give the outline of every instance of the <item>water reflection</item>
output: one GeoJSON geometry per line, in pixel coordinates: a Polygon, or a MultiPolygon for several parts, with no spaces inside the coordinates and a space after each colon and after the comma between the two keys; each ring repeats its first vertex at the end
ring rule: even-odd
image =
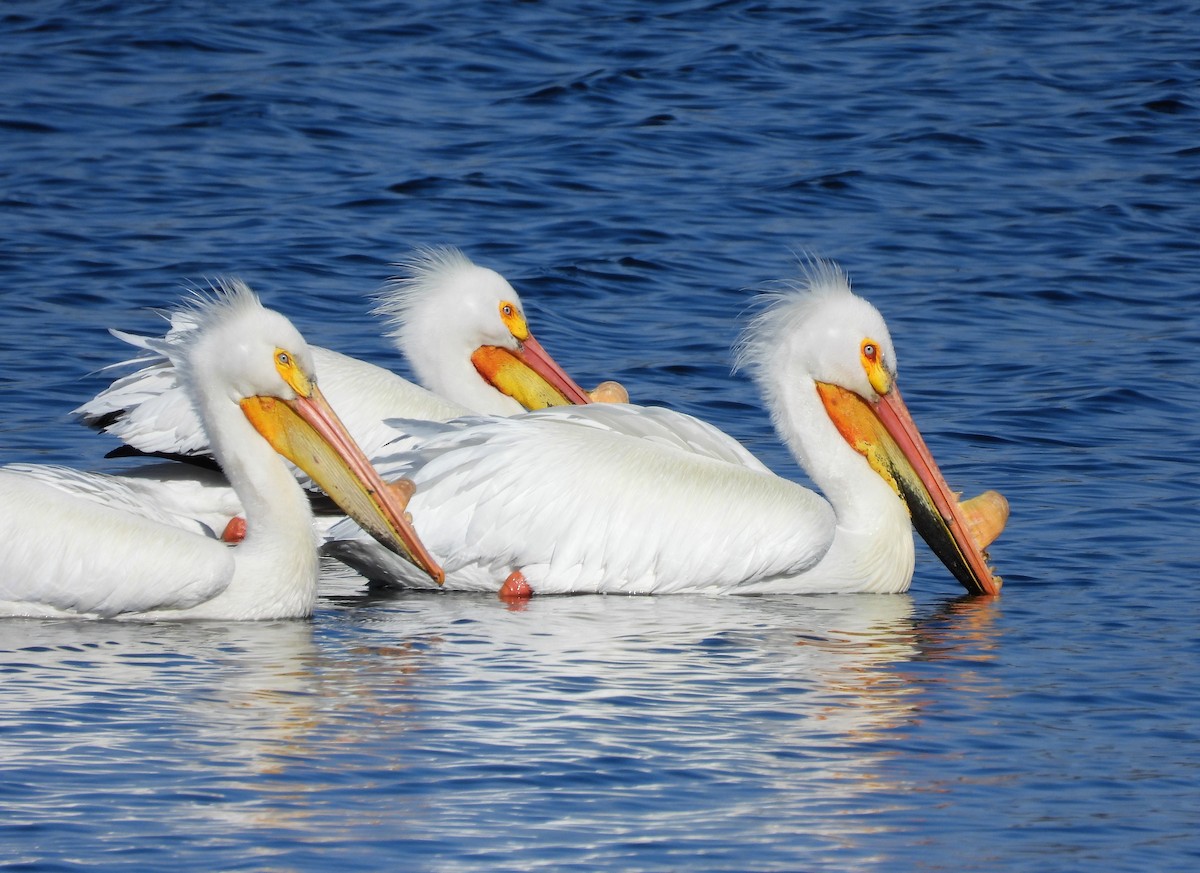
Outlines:
{"type": "MultiPolygon", "coordinates": [[[[70,796],[76,811],[123,815],[153,823],[152,833],[179,829],[175,819],[186,808],[190,839],[248,827],[350,845],[381,827],[395,840],[467,841],[518,823],[538,823],[536,843],[610,837],[632,827],[630,807],[654,809],[653,829],[660,839],[769,838],[781,828],[807,835],[833,850],[879,832],[878,810],[903,808],[920,789],[891,766],[901,743],[940,702],[922,665],[951,662],[957,668],[935,679],[967,692],[984,687],[964,673],[995,655],[994,606],[986,601],[950,601],[921,612],[909,596],[694,598],[573,597],[533,599],[519,612],[489,597],[342,591],[324,600],[314,623],[137,625],[108,622],[12,621],[4,624],[0,660],[6,689],[0,711],[0,754],[12,791],[0,805],[11,821],[38,821],[51,797],[70,796]],[[143,793],[153,790],[163,803],[157,812],[146,810],[143,793]]],[[[145,824],[124,829],[130,841],[147,838],[145,824]]]]}
{"type": "Polygon", "coordinates": [[[267,744],[290,741],[311,718],[317,695],[312,667],[317,659],[312,626],[304,622],[222,625],[209,623],[145,624],[91,621],[9,620],[1,628],[0,669],[6,674],[0,726],[10,739],[0,750],[5,757],[13,750],[12,736],[47,740],[68,724],[80,730],[91,727],[108,747],[136,746],[142,728],[160,720],[187,729],[188,742],[204,745],[209,755],[243,763],[261,760],[267,744]]]}
{"type": "Polygon", "coordinates": [[[546,828],[574,828],[612,828],[619,822],[596,816],[595,803],[615,810],[650,791],[652,807],[675,807],[678,815],[658,816],[657,827],[681,839],[690,834],[736,830],[742,834],[787,827],[843,846],[857,834],[877,832],[879,805],[912,806],[915,787],[893,764],[904,742],[941,703],[932,682],[951,682],[964,693],[988,688],[968,673],[995,654],[995,603],[954,599],[919,613],[911,597],[715,598],[535,598],[517,615],[484,597],[391,595],[365,606],[382,632],[402,636],[412,626],[433,629],[444,644],[438,653],[439,669],[421,695],[424,706],[452,720],[450,748],[461,756],[462,777],[474,787],[465,796],[452,792],[439,798],[448,810],[497,806],[509,811],[491,824],[538,817],[550,789],[562,814],[544,819],[546,828]],[[726,784],[732,772],[758,786],[756,791],[696,794],[690,782],[726,784]],[[485,777],[498,771],[527,775],[529,782],[485,777]],[[934,676],[912,666],[937,662],[947,668],[934,676]],[[774,810],[764,819],[764,802],[774,810]]]}

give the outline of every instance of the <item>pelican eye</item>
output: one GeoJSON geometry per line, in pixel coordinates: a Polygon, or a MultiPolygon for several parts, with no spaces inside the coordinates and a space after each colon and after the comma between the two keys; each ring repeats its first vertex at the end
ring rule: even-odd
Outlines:
{"type": "Polygon", "coordinates": [[[892,377],[883,361],[883,354],[877,342],[871,339],[864,339],[860,347],[861,362],[869,382],[876,393],[882,396],[890,392],[892,385],[892,377]]]}
{"type": "Polygon", "coordinates": [[[502,301],[499,306],[499,312],[504,326],[518,342],[524,341],[529,335],[528,327],[520,310],[515,303],[508,301],[502,301]]]}
{"type": "Polygon", "coordinates": [[[275,368],[281,377],[298,395],[307,397],[311,394],[316,382],[315,377],[306,373],[293,354],[277,346],[274,353],[275,368]]]}

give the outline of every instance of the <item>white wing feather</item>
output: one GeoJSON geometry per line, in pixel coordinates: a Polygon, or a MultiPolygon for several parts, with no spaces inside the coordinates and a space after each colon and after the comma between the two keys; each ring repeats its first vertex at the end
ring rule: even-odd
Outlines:
{"type": "MultiPolygon", "coordinates": [[[[653,444],[673,447],[689,453],[763,472],[770,472],[768,468],[735,439],[714,426],[692,416],[665,408],[613,403],[596,403],[583,406],[560,406],[533,411],[515,417],[520,421],[553,421],[557,427],[570,425],[600,430],[653,444]]],[[[492,431],[485,426],[495,420],[484,416],[467,416],[444,421],[391,417],[382,424],[390,430],[391,440],[372,456],[381,470],[400,475],[394,468],[398,457],[419,447],[425,452],[433,452],[445,447],[459,448],[468,443],[477,444],[492,440],[492,431]]]]}
{"type": "MultiPolygon", "coordinates": [[[[731,591],[744,581],[798,573],[816,563],[832,543],[835,523],[831,507],[815,493],[773,475],[729,437],[695,419],[665,410],[651,410],[596,405],[543,410],[509,419],[471,419],[441,425],[406,423],[414,432],[396,441],[397,454],[378,460],[385,479],[408,475],[418,486],[409,507],[419,534],[447,569],[447,589],[496,590],[509,572],[519,569],[538,593],[731,591]]],[[[349,521],[333,527],[325,550],[370,577],[404,585],[423,585],[404,563],[371,546],[349,521]]]]}
{"type": "Polygon", "coordinates": [[[210,537],[219,535],[230,518],[242,512],[241,503],[223,475],[217,472],[188,465],[163,463],[140,468],[122,475],[82,471],[54,465],[12,464],[2,469],[33,479],[72,497],[111,507],[146,519],[210,537]]]}
{"type": "MultiPolygon", "coordinates": [[[[169,359],[161,351],[174,332],[189,328],[177,322],[164,340],[111,331],[117,337],[152,354],[124,362],[144,366],[119,379],[73,412],[86,423],[143,452],[196,456],[210,454],[208,439],[169,359]]],[[[352,435],[369,456],[394,437],[394,433],[381,422],[388,417],[447,419],[469,414],[468,410],[376,365],[318,347],[311,347],[321,389],[352,435]]]]}

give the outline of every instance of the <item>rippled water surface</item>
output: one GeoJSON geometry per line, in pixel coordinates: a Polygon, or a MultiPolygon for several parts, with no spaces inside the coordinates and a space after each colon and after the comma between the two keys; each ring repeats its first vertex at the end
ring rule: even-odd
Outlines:
{"type": "Polygon", "coordinates": [[[0,459],[104,467],[111,444],[71,422],[68,411],[108,382],[97,370],[126,354],[105,327],[151,330],[185,283],[239,274],[316,342],[403,370],[369,314],[369,295],[414,244],[451,243],[507,275],[523,294],[541,341],[583,383],[620,378],[638,400],[695,412],[739,437],[783,475],[799,476],[747,381],[730,373],[729,351],[754,289],[795,274],[798,252],[837,258],[890,322],[906,398],[951,482],[971,493],[994,486],[1010,497],[1014,517],[992,554],[1007,582],[998,601],[970,601],[922,547],[911,594],[896,597],[546,598],[514,610],[489,597],[379,593],[330,566],[313,621],[240,625],[25,621],[0,623],[0,868],[574,870],[1192,870],[1200,861],[1200,631],[1193,585],[1200,559],[1200,441],[1195,386],[1200,375],[1200,10],[1195,3],[577,3],[14,3],[0,7],[0,306],[0,459]]]}

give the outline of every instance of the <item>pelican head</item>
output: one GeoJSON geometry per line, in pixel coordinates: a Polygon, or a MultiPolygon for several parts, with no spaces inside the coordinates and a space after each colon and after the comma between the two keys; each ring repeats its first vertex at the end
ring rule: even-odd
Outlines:
{"type": "MultiPolygon", "coordinates": [[[[229,410],[237,408],[274,450],[305,471],[336,503],[385,546],[404,555],[439,581],[443,572],[423,546],[405,515],[406,489],[385,484],[318,389],[311,350],[297,329],[283,315],[263,307],[254,293],[242,282],[230,279],[213,288],[212,294],[196,294],[187,314],[197,329],[180,332],[161,342],[161,351],[170,356],[203,420],[218,423],[229,419],[229,410]]],[[[241,451],[242,430],[214,427],[209,430],[215,455],[236,487],[240,465],[251,456],[241,451]]]]}
{"type": "Polygon", "coordinates": [[[502,276],[492,270],[475,265],[456,247],[419,248],[402,266],[408,275],[391,280],[379,294],[376,311],[390,320],[394,338],[421,382],[435,392],[455,399],[480,412],[506,415],[547,406],[588,403],[589,397],[544,350],[531,333],[518,294],[502,276]]]}
{"type": "Polygon", "coordinates": [[[278,312],[263,307],[255,294],[239,279],[220,280],[209,292],[197,291],[174,318],[189,327],[173,336],[170,351],[184,385],[195,386],[205,383],[220,385],[235,403],[258,395],[289,401],[310,391],[316,379],[309,376],[314,370],[311,353],[305,340],[291,322],[278,312]],[[287,356],[286,362],[280,360],[279,355],[287,356]]]}
{"type": "MultiPolygon", "coordinates": [[[[972,537],[957,495],[951,492],[904,403],[898,388],[895,350],[884,319],[871,304],[852,293],[846,276],[834,263],[812,260],[803,284],[773,296],[773,303],[753,321],[741,340],[738,363],[751,371],[774,411],[776,426],[804,461],[816,452],[789,417],[799,407],[788,397],[797,391],[813,391],[840,438],[886,483],[907,506],[915,529],[952,573],[972,594],[997,594],[1002,581],[988,567],[986,555],[972,537]]],[[[817,429],[818,438],[830,431],[817,429]]]]}

